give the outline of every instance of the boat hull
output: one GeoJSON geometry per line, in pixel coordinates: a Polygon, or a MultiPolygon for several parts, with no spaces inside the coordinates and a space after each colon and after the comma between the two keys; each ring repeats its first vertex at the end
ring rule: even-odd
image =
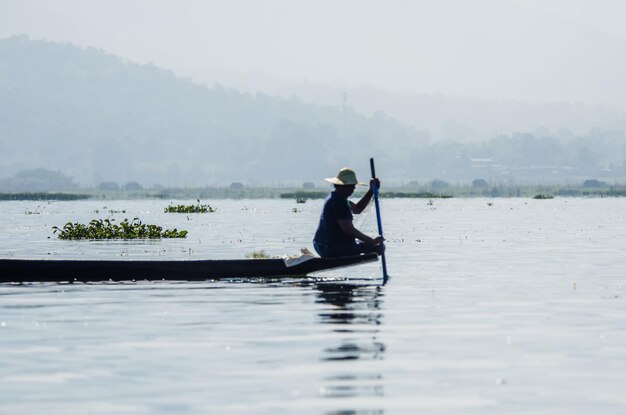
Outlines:
{"type": "Polygon", "coordinates": [[[352,256],[329,258],[314,258],[294,266],[287,267],[282,259],[209,260],[46,260],[0,259],[0,283],[41,282],[89,282],[104,281],[165,280],[192,281],[232,278],[275,277],[303,276],[313,272],[350,266],[378,260],[376,253],[352,256]]]}

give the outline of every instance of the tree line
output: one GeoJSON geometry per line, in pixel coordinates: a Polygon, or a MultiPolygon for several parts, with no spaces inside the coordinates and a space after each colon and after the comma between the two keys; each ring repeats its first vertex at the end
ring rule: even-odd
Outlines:
{"type": "Polygon", "coordinates": [[[351,166],[366,172],[369,157],[374,156],[387,177],[409,178],[473,179],[479,177],[533,177],[546,174],[555,175],[624,176],[625,151],[623,131],[592,131],[588,135],[563,138],[545,134],[524,133],[499,136],[476,143],[432,141],[429,131],[400,122],[379,112],[367,117],[348,107],[306,104],[297,98],[284,99],[258,93],[252,94],[216,85],[208,86],[177,77],[171,72],[151,65],[138,65],[93,48],[80,48],[70,44],[31,40],[24,35],[0,40],[0,155],[0,177],[14,177],[17,172],[42,168],[62,172],[82,186],[96,186],[102,182],[137,183],[148,188],[156,183],[166,186],[204,186],[216,183],[315,180],[333,175],[340,166],[351,166]]]}

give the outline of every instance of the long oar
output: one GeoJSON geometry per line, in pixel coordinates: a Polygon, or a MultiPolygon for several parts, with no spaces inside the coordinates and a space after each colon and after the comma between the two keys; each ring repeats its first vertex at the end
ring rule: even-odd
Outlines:
{"type": "MultiPolygon", "coordinates": [[[[373,189],[373,193],[376,212],[377,223],[378,227],[378,232],[381,237],[383,234],[381,218],[378,194],[378,186],[374,184],[373,189]]],[[[385,254],[383,245],[381,257],[383,276],[383,284],[385,284],[389,277],[387,273],[385,254]]],[[[370,158],[371,174],[372,178],[376,178],[375,167],[374,162],[374,158],[370,158]]]]}

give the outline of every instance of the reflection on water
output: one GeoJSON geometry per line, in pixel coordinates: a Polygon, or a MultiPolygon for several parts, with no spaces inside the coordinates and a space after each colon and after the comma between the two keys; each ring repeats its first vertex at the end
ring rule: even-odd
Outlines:
{"type": "MultiPolygon", "coordinates": [[[[383,359],[385,346],[379,337],[380,327],[383,322],[383,314],[381,310],[384,295],[381,287],[330,283],[321,283],[316,286],[317,303],[324,305],[323,311],[318,314],[320,323],[329,325],[334,339],[338,338],[338,344],[323,349],[320,360],[335,372],[323,378],[324,384],[320,391],[321,395],[326,398],[377,397],[384,397],[383,376],[375,370],[364,372],[362,365],[356,366],[354,361],[379,361],[383,359]]],[[[381,410],[371,409],[367,411],[348,409],[332,412],[328,414],[383,414],[381,410]]],[[[367,368],[374,368],[378,365],[368,365],[367,368]]]]}

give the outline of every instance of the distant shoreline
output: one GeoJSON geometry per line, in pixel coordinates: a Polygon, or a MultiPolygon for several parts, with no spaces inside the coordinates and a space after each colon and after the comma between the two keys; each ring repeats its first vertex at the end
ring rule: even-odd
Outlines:
{"type": "MultiPolygon", "coordinates": [[[[310,199],[324,199],[332,189],[318,189],[304,190],[300,188],[264,188],[250,187],[241,189],[221,188],[172,188],[133,190],[100,190],[86,189],[63,192],[56,191],[52,192],[0,192],[0,201],[14,201],[21,200],[44,201],[111,200],[153,199],[172,200],[192,200],[199,199],[205,201],[213,199],[290,199],[302,201],[310,199]]],[[[441,189],[398,187],[391,188],[380,193],[381,198],[404,198],[408,199],[419,198],[427,199],[442,198],[524,198],[547,199],[559,197],[626,197],[626,185],[614,186],[603,188],[592,188],[581,186],[533,185],[535,186],[491,186],[484,188],[477,188],[470,186],[451,186],[441,189]]],[[[365,191],[360,190],[355,193],[356,198],[365,191]]]]}

